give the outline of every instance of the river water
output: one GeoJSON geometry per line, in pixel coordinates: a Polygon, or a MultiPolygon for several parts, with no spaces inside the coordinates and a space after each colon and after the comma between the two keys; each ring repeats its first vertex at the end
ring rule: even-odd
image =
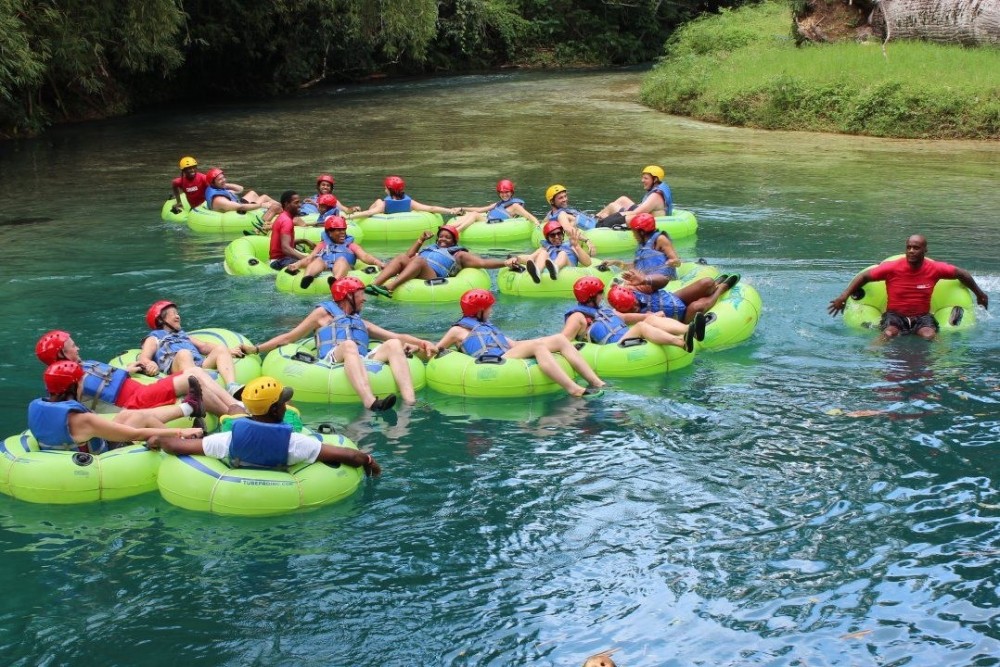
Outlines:
{"type": "MultiPolygon", "coordinates": [[[[143,338],[145,308],[160,297],[179,301],[188,328],[221,325],[261,340],[298,322],[312,306],[262,282],[227,277],[220,266],[225,239],[197,237],[158,218],[180,155],[227,167],[230,179],[276,195],[289,186],[308,193],[317,172],[332,171],[342,200],[367,206],[387,173],[399,173],[420,202],[486,205],[498,177],[511,177],[532,209],[541,214],[545,187],[562,182],[577,206],[595,208],[623,193],[638,195],[640,167],[662,163],[679,205],[697,212],[701,231],[680,251],[741,275],[762,294],[765,310],[754,338],[731,350],[701,354],[690,367],[663,377],[619,383],[601,399],[585,403],[558,396],[527,402],[467,402],[423,392],[419,403],[385,418],[351,407],[303,406],[307,422],[332,422],[379,458],[386,472],[345,503],[310,513],[260,520],[238,520],[183,512],[153,494],[121,502],[75,507],[41,507],[0,497],[0,548],[4,562],[0,652],[6,665],[120,664],[255,665],[579,665],[590,654],[614,648],[618,665],[1000,665],[998,608],[1000,372],[998,319],[980,309],[976,328],[932,343],[905,339],[881,346],[826,314],[825,307],[859,269],[901,250],[910,232],[928,235],[931,256],[964,266],[999,303],[1000,146],[994,143],[894,141],[722,128],[658,114],[635,103],[639,72],[494,75],[322,90],[297,99],[233,108],[183,109],[57,129],[40,140],[0,144],[0,241],[9,251],[0,267],[2,419],[7,434],[24,429],[25,405],[41,388],[33,343],[47,328],[69,328],[89,358],[109,358],[143,338]]],[[[494,319],[517,338],[554,332],[561,324],[561,304],[523,302],[501,296],[494,319]]],[[[457,313],[370,301],[368,318],[388,327],[436,338],[457,313]]]]}

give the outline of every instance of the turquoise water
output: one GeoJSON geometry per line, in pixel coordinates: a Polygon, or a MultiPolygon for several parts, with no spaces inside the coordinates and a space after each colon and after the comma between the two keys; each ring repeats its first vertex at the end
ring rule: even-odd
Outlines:
{"type": "MultiPolygon", "coordinates": [[[[615,647],[618,665],[1000,665],[997,570],[1000,541],[996,448],[1000,439],[1000,339],[995,315],[980,310],[976,329],[931,343],[903,339],[881,346],[826,315],[826,305],[862,267],[902,250],[907,234],[926,233],[932,256],[967,267],[997,302],[1000,146],[985,143],[888,141],[807,134],[776,134],[715,127],[661,115],[632,103],[640,75],[628,72],[551,76],[500,75],[316,92],[304,98],[241,108],[214,108],[59,128],[42,140],[0,145],[0,238],[9,255],[0,266],[2,419],[8,434],[24,429],[24,407],[41,386],[33,342],[49,327],[70,329],[88,358],[109,358],[143,338],[145,308],[160,297],[180,302],[187,327],[222,326],[261,340],[298,322],[312,306],[259,281],[228,278],[220,268],[225,239],[197,237],[158,219],[179,156],[225,166],[232,180],[275,195],[292,186],[308,193],[317,172],[333,171],[341,199],[367,206],[387,172],[403,175],[414,198],[430,203],[480,205],[490,202],[496,178],[511,177],[533,210],[542,213],[544,188],[562,182],[577,206],[595,208],[622,193],[638,194],[640,166],[663,163],[678,204],[698,213],[701,232],[680,251],[741,275],[762,294],[766,309],[754,338],[736,348],[698,357],[692,366],[661,378],[620,382],[601,400],[585,403],[558,396],[533,401],[469,402],[423,392],[417,406],[379,417],[352,407],[303,406],[309,423],[332,422],[381,460],[385,474],[340,506],[262,521],[212,517],[175,509],[155,495],[82,508],[36,506],[0,497],[0,547],[6,564],[0,618],[0,652],[6,664],[375,665],[580,665],[588,655],[615,647]]],[[[495,320],[512,335],[526,337],[559,329],[562,306],[500,297],[495,320]]],[[[368,318],[387,327],[436,338],[457,314],[370,301],[368,318]]]]}

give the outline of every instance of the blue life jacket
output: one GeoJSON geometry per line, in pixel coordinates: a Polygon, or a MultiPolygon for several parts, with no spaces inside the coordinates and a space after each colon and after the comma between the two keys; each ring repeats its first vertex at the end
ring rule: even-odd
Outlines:
{"type": "Polygon", "coordinates": [[[228,460],[230,466],[236,468],[244,467],[251,468],[286,469],[287,465],[292,429],[291,425],[284,423],[266,423],[247,418],[234,420],[232,428],[228,460]]]}
{"type": "Polygon", "coordinates": [[[642,199],[643,203],[647,199],[654,193],[659,193],[663,200],[666,213],[667,216],[672,215],[673,210],[672,195],[669,186],[665,183],[661,182],[646,192],[642,199]]]}
{"type": "Polygon", "coordinates": [[[316,202],[321,195],[317,193],[310,198],[314,201],[312,202],[307,202],[303,201],[300,206],[299,216],[304,216],[318,213],[318,204],[316,202]]]}
{"type": "Polygon", "coordinates": [[[514,204],[518,204],[522,205],[526,202],[520,198],[512,198],[506,201],[500,200],[488,211],[486,216],[487,222],[505,220],[510,218],[511,216],[506,209],[514,204]]]}
{"type": "Polygon", "coordinates": [[[614,311],[606,307],[596,308],[582,304],[578,304],[566,312],[564,319],[577,312],[583,314],[588,320],[588,326],[584,340],[599,344],[615,343],[622,339],[628,331],[628,326],[614,311]]]}
{"type": "Polygon", "coordinates": [[[74,413],[88,413],[92,411],[76,400],[53,402],[35,398],[28,406],[28,426],[42,450],[75,450],[89,452],[96,455],[107,451],[108,443],[100,438],[93,438],[86,442],[80,443],[74,442],[69,427],[69,416],[74,413]]]}
{"type": "Polygon", "coordinates": [[[546,250],[550,259],[555,260],[560,252],[565,252],[570,266],[578,266],[578,257],[568,242],[558,245],[553,244],[548,241],[543,239],[540,246],[546,250]]]}
{"type": "Polygon", "coordinates": [[[669,260],[666,254],[655,248],[656,241],[664,232],[654,231],[645,242],[637,248],[634,263],[637,270],[646,274],[658,274],[666,276],[670,279],[676,278],[677,274],[675,268],[668,265],[669,260]]]}
{"type": "Polygon", "coordinates": [[[448,277],[457,273],[456,268],[456,262],[454,255],[458,252],[466,249],[460,246],[454,246],[446,248],[441,248],[435,243],[419,251],[419,255],[424,258],[428,265],[434,270],[437,277],[441,278],[448,277]]]}
{"type": "Polygon", "coordinates": [[[362,354],[367,350],[370,338],[367,327],[359,314],[347,315],[334,301],[326,301],[318,304],[333,318],[333,322],[317,329],[316,334],[317,353],[320,359],[332,359],[331,355],[336,346],[347,340],[354,340],[362,354]]]}
{"type": "Polygon", "coordinates": [[[353,269],[358,259],[354,252],[350,249],[350,245],[354,242],[354,237],[350,236],[346,236],[345,241],[340,244],[335,243],[325,230],[321,234],[321,240],[324,244],[324,248],[319,254],[320,258],[326,263],[328,268],[332,269],[335,262],[340,258],[344,258],[353,269]]]}
{"type": "Polygon", "coordinates": [[[551,211],[547,217],[547,221],[558,221],[560,212],[564,212],[575,217],[575,225],[580,229],[587,230],[594,229],[598,223],[596,218],[573,208],[562,208],[555,211],[551,211]]]}
{"type": "Polygon", "coordinates": [[[240,199],[235,193],[227,189],[218,189],[208,185],[205,192],[205,198],[207,207],[212,210],[212,204],[215,197],[222,196],[234,202],[239,203],[240,199]]]}
{"type": "Polygon", "coordinates": [[[182,330],[177,332],[169,332],[163,329],[158,329],[150,332],[148,335],[158,340],[158,346],[153,356],[153,360],[157,365],[161,372],[170,374],[174,358],[179,351],[184,350],[191,351],[195,364],[200,367],[205,359],[186,333],[182,330]]]}
{"type": "Polygon", "coordinates": [[[405,195],[400,199],[395,199],[390,196],[385,197],[384,202],[384,213],[388,214],[410,212],[412,207],[412,200],[409,195],[405,195]]]}
{"type": "Polygon", "coordinates": [[[639,306],[639,312],[646,313],[652,313],[663,312],[666,317],[683,321],[686,314],[687,304],[672,292],[664,289],[659,289],[650,294],[635,292],[636,299],[639,306]]]}
{"type": "MultiPolygon", "coordinates": [[[[341,215],[341,210],[339,205],[328,209],[327,211],[319,215],[317,219],[317,225],[320,225],[326,221],[329,217],[341,215]]],[[[300,213],[300,215],[308,215],[304,213],[300,213]]]]}
{"type": "Polygon", "coordinates": [[[82,395],[91,399],[91,409],[96,408],[97,401],[101,401],[111,404],[115,404],[125,382],[129,377],[129,373],[122,369],[113,367],[105,363],[89,360],[80,363],[85,373],[82,384],[82,395]]]}
{"type": "Polygon", "coordinates": [[[454,324],[467,329],[471,332],[460,345],[461,351],[470,356],[477,359],[485,355],[501,356],[512,347],[510,342],[502,332],[494,325],[488,322],[483,322],[474,317],[465,316],[454,324]]]}

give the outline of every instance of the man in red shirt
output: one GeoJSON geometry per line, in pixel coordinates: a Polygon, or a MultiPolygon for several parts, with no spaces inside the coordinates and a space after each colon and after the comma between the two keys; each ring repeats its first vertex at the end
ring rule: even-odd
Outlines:
{"type": "Polygon", "coordinates": [[[925,339],[933,339],[940,327],[930,312],[931,295],[937,282],[943,279],[956,279],[975,294],[978,304],[984,308],[988,308],[988,297],[981,289],[968,271],[943,262],[926,259],[927,241],[923,235],[912,235],[907,239],[905,257],[887,261],[858,275],[841,295],[832,300],[828,308],[829,313],[834,316],[843,311],[850,295],[868,282],[885,281],[888,300],[886,311],[883,315],[880,326],[886,338],[915,333],[925,339]]]}
{"type": "Polygon", "coordinates": [[[192,157],[183,157],[179,163],[182,175],[172,180],[173,191],[176,201],[171,210],[175,214],[180,213],[183,209],[181,198],[182,192],[186,197],[190,208],[194,208],[205,202],[205,190],[209,183],[206,175],[197,171],[197,160],[192,157]]]}
{"type": "Polygon", "coordinates": [[[295,248],[296,241],[294,237],[295,219],[299,214],[301,203],[300,196],[294,191],[285,191],[279,199],[283,210],[273,223],[270,234],[270,251],[269,255],[271,269],[280,270],[308,256],[295,248]]]}

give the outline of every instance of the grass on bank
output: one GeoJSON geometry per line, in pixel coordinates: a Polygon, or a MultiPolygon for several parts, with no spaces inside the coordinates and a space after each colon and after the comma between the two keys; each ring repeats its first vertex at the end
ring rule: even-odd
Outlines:
{"type": "Polygon", "coordinates": [[[889,137],[1000,139],[1000,49],[988,47],[973,48],[917,42],[888,42],[884,54],[880,42],[863,43],[847,42],[796,47],[791,31],[791,8],[785,3],[769,2],[699,19],[681,28],[667,44],[667,55],[645,79],[640,92],[643,103],[666,112],[723,124],[770,129],[821,131],[889,137]]]}

